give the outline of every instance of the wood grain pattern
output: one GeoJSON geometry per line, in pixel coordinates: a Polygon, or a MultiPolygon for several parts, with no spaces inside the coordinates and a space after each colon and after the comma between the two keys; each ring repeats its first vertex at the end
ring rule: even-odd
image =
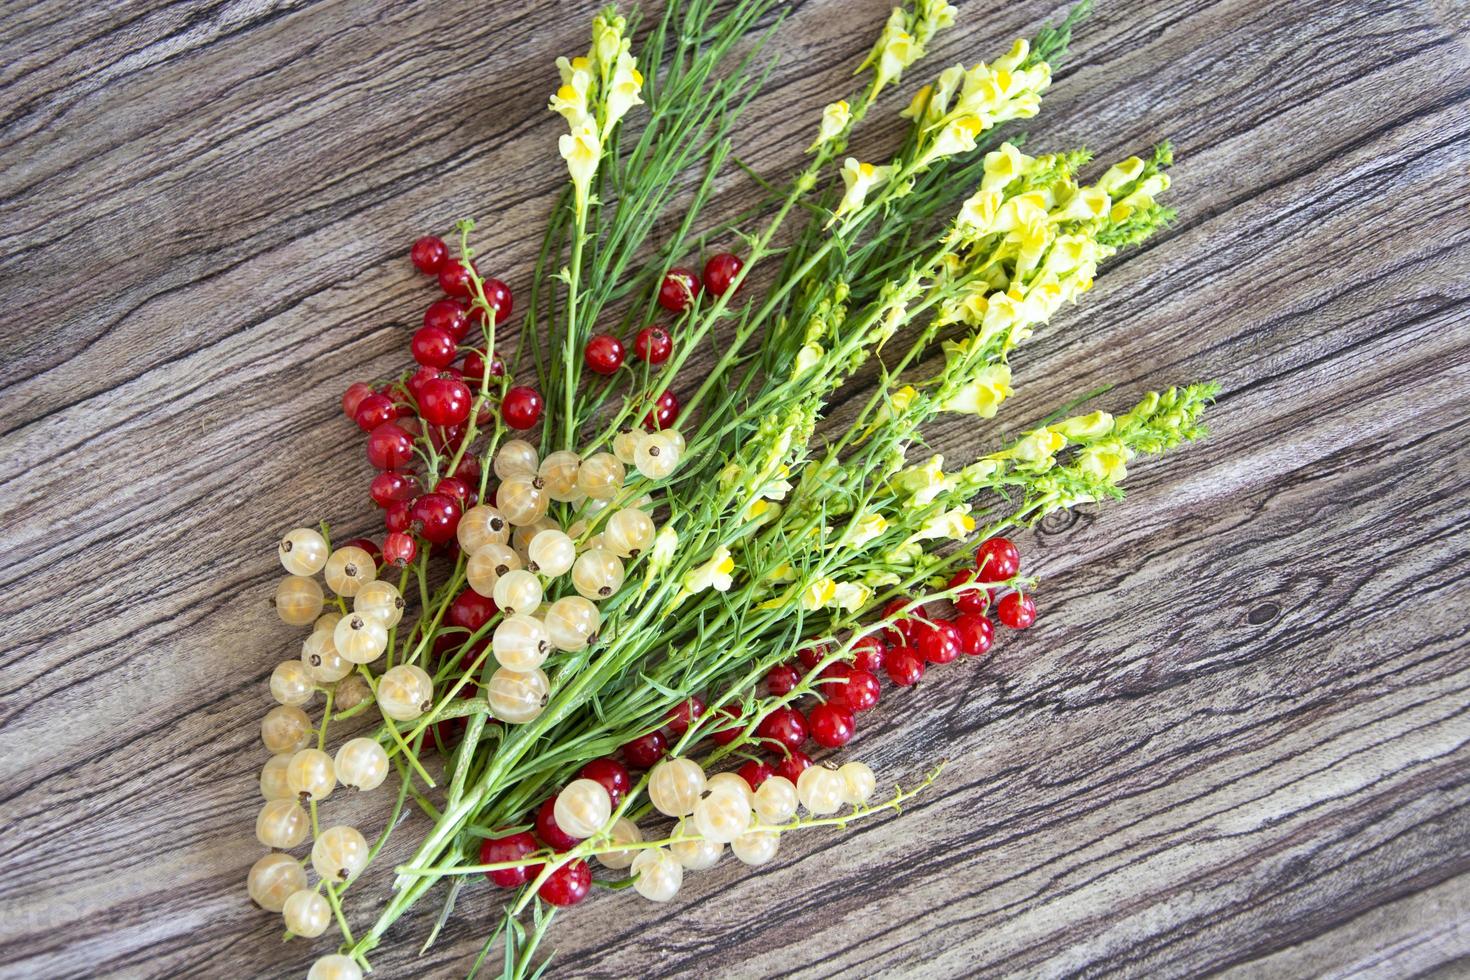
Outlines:
{"type": "MultiPolygon", "coordinates": [[[[560,976],[1453,975],[1470,971],[1470,451],[1470,27],[1462,4],[1138,0],[1100,3],[1031,132],[1033,148],[1086,144],[1106,158],[1174,138],[1179,225],[1105,271],[1096,290],[1017,358],[1018,420],[1111,380],[1120,406],[1147,387],[1213,376],[1224,383],[1210,442],[1135,473],[1130,501],[1047,524],[1024,542],[1044,578],[1042,622],[987,662],[885,700],[858,747],[884,777],[907,779],[941,755],[953,761],[939,785],[901,816],[788,840],[775,863],[752,873],[730,861],[690,881],[672,907],[654,909],[631,893],[602,894],[563,920],[552,937],[560,976]]],[[[496,269],[523,282],[560,173],[545,101],[553,55],[579,49],[593,4],[219,0],[89,5],[9,2],[0,21],[0,405],[3,649],[0,653],[0,976],[302,976],[314,952],[245,900],[265,676],[295,640],[267,606],[280,530],[321,516],[352,533],[371,529],[360,448],[335,406],[344,382],[393,370],[427,293],[402,257],[413,235],[476,214],[496,269]]],[[[805,0],[775,39],[782,60],[737,146],[752,165],[784,172],[884,16],[886,0],[805,0]]],[[[434,948],[415,958],[433,913],[400,922],[374,960],[381,976],[460,976],[493,920],[493,895],[473,887],[434,948]]],[[[970,3],[930,64],[985,56],[1061,9],[1051,2],[970,3]]],[[[997,433],[957,422],[935,442],[970,455],[997,433]]],[[[734,211],[751,191],[734,175],[721,184],[716,210],[734,211]]],[[[868,145],[880,149],[897,129],[879,123],[868,145]]]]}

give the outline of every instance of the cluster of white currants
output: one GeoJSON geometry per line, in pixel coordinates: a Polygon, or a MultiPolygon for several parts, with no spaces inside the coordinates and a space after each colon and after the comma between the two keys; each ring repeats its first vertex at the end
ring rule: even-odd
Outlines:
{"type": "MultiPolygon", "coordinates": [[[[309,887],[303,862],[284,852],[304,843],[312,823],[302,803],[324,801],[340,784],[362,790],[377,789],[389,774],[389,759],[382,745],[370,738],[354,738],[341,745],[333,756],[312,744],[317,732],[304,710],[319,690],[332,689],[334,707],[344,711],[375,697],[371,685],[352,668],[380,657],[387,646],[387,633],[403,616],[404,600],[393,584],[377,580],[374,558],[365,550],[350,546],[330,551],[325,538],[315,530],[301,527],[285,535],[278,551],[288,575],[277,588],[276,607],[283,621],[293,625],[314,625],[298,660],[283,661],[272,671],[269,687],[276,704],[261,723],[261,741],[272,754],[260,773],[260,791],[266,801],[256,820],[256,839],[274,850],[252,865],[247,878],[248,895],[263,908],[282,913],[289,932],[306,937],[320,936],[331,923],[332,909],[319,887],[309,887]],[[320,572],[335,595],[353,600],[350,613],[323,613],[324,592],[314,576],[320,572]]],[[[346,882],[366,867],[372,848],[355,827],[340,825],[322,829],[311,846],[310,861],[321,881],[346,882]]],[[[432,681],[416,666],[399,666],[386,671],[379,680],[376,697],[385,714],[408,721],[432,704],[432,681]]],[[[321,977],[361,977],[356,963],[345,957],[324,957],[321,977]]]]}
{"type": "MultiPolygon", "coordinates": [[[[768,778],[754,791],[741,775],[728,771],[707,778],[703,768],[692,759],[682,757],[663,760],[650,773],[647,788],[649,800],[658,812],[679,820],[667,846],[601,852],[598,860],[611,869],[631,869],[637,893],[654,902],[668,902],[681,890],[684,870],[703,871],[717,864],[727,843],[738,860],[750,866],[766,864],[776,856],[782,825],[791,822],[801,806],[814,816],[827,816],[844,807],[865,804],[876,789],[875,775],[867,765],[853,760],[836,769],[814,765],[803,772],[795,785],[781,775],[768,778]]],[[[603,785],[591,779],[576,779],[557,796],[554,813],[557,825],[571,835],[587,838],[602,831],[611,815],[612,801],[603,785]]],[[[642,831],[631,820],[620,818],[606,831],[611,844],[631,844],[643,841],[642,831]]]]}
{"type": "MultiPolygon", "coordinates": [[[[535,720],[549,699],[549,682],[541,667],[553,650],[576,653],[595,642],[602,621],[597,603],[616,594],[624,582],[624,561],[648,550],[657,530],[646,509],[652,503],[646,498],[602,516],[602,512],[623,488],[626,469],[620,456],[603,452],[583,458],[573,451],[556,451],[542,460],[533,446],[522,440],[511,440],[499,448],[492,464],[499,483],[494,505],[476,505],[462,515],[455,534],[468,559],[465,574],[471,590],[491,598],[503,615],[492,636],[491,651],[498,665],[485,689],[493,716],[512,725],[535,720]],[[583,517],[564,530],[547,514],[552,501],[577,504],[583,517]],[[576,593],[545,604],[547,586],[567,573],[576,593]],[[593,519],[601,523],[598,533],[586,535],[593,519]]],[[[682,443],[664,432],[653,459],[666,458],[676,464],[682,443]]]]}

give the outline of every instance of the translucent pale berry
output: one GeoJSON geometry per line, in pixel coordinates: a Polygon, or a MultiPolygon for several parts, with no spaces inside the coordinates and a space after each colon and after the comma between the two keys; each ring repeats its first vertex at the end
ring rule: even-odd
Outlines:
{"type": "Polygon", "coordinates": [[[261,738],[267,750],[274,754],[293,753],[307,745],[313,733],[311,722],[305,713],[298,707],[279,705],[270,710],[261,721],[261,738]]]}
{"type": "Polygon", "coordinates": [[[802,806],[815,816],[824,816],[836,812],[843,805],[846,789],[845,780],[836,770],[822,765],[810,767],[800,774],[797,783],[797,792],[802,806]]]}
{"type": "Polygon", "coordinates": [[[530,615],[536,612],[542,604],[544,593],[540,580],[531,572],[521,569],[514,569],[498,577],[492,595],[495,604],[506,613],[530,615]]]}
{"type": "Polygon", "coordinates": [[[773,775],[762,782],[755,792],[754,810],[762,823],[768,825],[779,825],[789,821],[796,815],[799,799],[795,784],[785,776],[773,775]]]}
{"type": "Polygon", "coordinates": [[[401,664],[388,669],[379,679],[377,690],[377,701],[384,714],[391,719],[399,721],[411,721],[430,709],[433,703],[433,681],[419,665],[401,664]]]}
{"type": "Polygon", "coordinates": [[[680,460],[680,454],[672,439],[661,433],[647,433],[639,438],[634,455],[634,465],[641,475],[649,479],[662,479],[672,474],[677,467],[680,460]]]}
{"type": "Polygon", "coordinates": [[[693,827],[705,838],[723,843],[730,843],[749,828],[752,821],[752,811],[748,795],[750,791],[739,777],[734,776],[744,789],[738,790],[726,785],[712,787],[708,794],[696,802],[692,816],[693,827]]]}
{"type": "Polygon", "coordinates": [[[837,772],[844,782],[843,803],[854,806],[866,803],[876,789],[876,779],[871,769],[865,764],[859,761],[852,761],[842,765],[837,772]]]}
{"type": "Polygon", "coordinates": [[[642,510],[630,507],[615,511],[607,520],[603,534],[604,547],[623,558],[635,557],[643,553],[652,545],[656,530],[653,520],[642,510]]]}
{"type": "Polygon", "coordinates": [[[774,859],[779,847],[779,833],[772,831],[750,831],[735,839],[731,846],[732,852],[742,863],[752,866],[762,865],[774,859]]]}
{"type": "Polygon", "coordinates": [[[631,864],[631,872],[635,876],[634,888],[643,897],[656,902],[669,902],[676,896],[682,884],[683,868],[675,856],[662,847],[640,850],[631,864]]]}
{"type": "Polygon", "coordinates": [[[252,865],[247,876],[247,889],[251,900],[267,911],[281,912],[288,898],[298,891],[307,887],[307,876],[300,863],[289,855],[277,852],[273,852],[263,856],[252,865]]]}
{"type": "Polygon", "coordinates": [[[333,632],[333,646],[344,659],[353,664],[369,664],[382,655],[386,649],[388,640],[387,628],[377,618],[354,612],[340,620],[333,632]]]}
{"type": "Polygon", "coordinates": [[[334,689],[334,709],[345,711],[372,699],[372,692],[366,680],[359,675],[354,674],[337,682],[334,689]]]}
{"type": "Polygon", "coordinates": [[[336,776],[332,758],[322,751],[314,748],[306,748],[296,752],[291,758],[286,771],[288,786],[302,800],[321,800],[330,795],[336,784],[336,776]]]}
{"type": "Polygon", "coordinates": [[[301,660],[309,676],[319,685],[339,681],[353,671],[353,664],[344,658],[335,646],[335,625],[327,628],[318,629],[303,643],[301,660]]]}
{"type": "Polygon", "coordinates": [[[260,776],[260,788],[262,796],[267,800],[293,799],[295,795],[291,790],[286,779],[286,771],[292,755],[288,753],[280,753],[272,756],[263,767],[260,776]]]}
{"type": "Polygon", "coordinates": [[[571,836],[582,839],[593,836],[610,820],[613,803],[610,795],[601,783],[591,779],[580,778],[570,783],[557,795],[553,811],[557,824],[571,836]]]}
{"type": "Polygon", "coordinates": [[[327,929],[331,921],[331,910],[328,901],[318,893],[303,887],[288,897],[282,911],[287,930],[296,935],[308,938],[318,937],[327,929]]]}
{"type": "Polygon", "coordinates": [[[553,602],[545,611],[544,620],[551,643],[559,650],[573,652],[582,650],[594,640],[600,625],[600,614],[597,608],[591,601],[580,596],[567,596],[553,602]]]}
{"type": "Polygon", "coordinates": [[[616,496],[623,486],[626,472],[624,464],[611,453],[599,452],[587,458],[579,469],[576,480],[576,491],[597,500],[609,500],[616,496]]]}
{"type": "Polygon", "coordinates": [[[520,672],[499,668],[492,675],[486,687],[487,700],[493,716],[509,724],[523,724],[534,720],[544,709],[549,700],[549,681],[545,673],[538,668],[528,672],[520,672]]]}
{"type": "Polygon", "coordinates": [[[307,812],[293,799],[266,801],[257,818],[256,827],[256,838],[265,846],[284,850],[296,847],[306,839],[310,824],[307,812]]]}
{"type": "Polygon", "coordinates": [[[706,870],[715,866],[723,855],[724,845],[718,842],[703,839],[699,837],[687,820],[681,820],[676,825],[671,837],[677,839],[670,847],[670,851],[684,869],[694,871],[706,870]],[[678,840],[685,837],[694,838],[678,840]]]}
{"type": "Polygon", "coordinates": [[[311,624],[321,612],[324,599],[322,588],[314,578],[298,575],[288,575],[279,582],[275,597],[275,608],[282,621],[290,625],[303,626],[311,624]]]}
{"type": "Polygon", "coordinates": [[[376,580],[364,585],[353,599],[353,611],[375,618],[385,626],[390,628],[400,623],[406,603],[396,586],[384,580],[376,580]]]}
{"type": "Polygon", "coordinates": [[[540,477],[516,475],[503,480],[496,493],[496,507],[513,526],[523,526],[532,524],[546,515],[551,500],[540,477]]]}
{"type": "Polygon", "coordinates": [[[367,865],[370,847],[364,836],[355,827],[340,825],[323,830],[314,843],[311,852],[312,866],[323,880],[347,881],[359,873],[367,865]]]}
{"type": "Polygon", "coordinates": [[[515,476],[533,476],[537,474],[539,459],[537,451],[530,443],[520,439],[513,439],[502,444],[496,454],[493,465],[493,471],[499,479],[505,480],[515,476]]]}
{"type": "Polygon", "coordinates": [[[375,789],[385,781],[389,771],[389,760],[383,747],[374,739],[359,737],[350,740],[339,747],[334,760],[334,766],[338,779],[345,785],[364,791],[375,789]]]}
{"type": "Polygon", "coordinates": [[[462,549],[467,553],[472,555],[486,544],[504,544],[509,540],[511,531],[509,523],[498,509],[483,503],[464,510],[456,530],[457,539],[462,549]]]}
{"type": "Polygon", "coordinates": [[[363,585],[376,579],[377,567],[371,553],[354,546],[345,546],[333,551],[324,568],[324,577],[328,585],[337,595],[350,598],[356,595],[363,585]]]}
{"type": "MultiPolygon", "coordinates": [[[[636,824],[626,818],[619,818],[610,829],[608,835],[610,843],[621,844],[637,843],[643,841],[643,836],[636,824]]],[[[629,868],[638,852],[634,850],[609,850],[598,855],[598,859],[604,866],[615,870],[629,868]]]]}
{"type": "Polygon", "coordinates": [[[571,569],[576,558],[576,548],[572,539],[560,529],[551,528],[539,531],[532,539],[527,549],[528,569],[548,579],[557,577],[564,574],[571,569]]]}
{"type": "Polygon", "coordinates": [[[610,551],[602,549],[591,549],[578,556],[573,566],[571,576],[573,585],[579,594],[590,600],[596,601],[612,597],[621,587],[624,580],[624,567],[622,561],[610,551]]]}
{"type": "Polygon", "coordinates": [[[309,702],[314,694],[314,684],[303,663],[299,660],[282,661],[272,672],[269,683],[272,696],[279,704],[299,707],[309,702]]]}
{"type": "Polygon", "coordinates": [[[362,970],[354,960],[347,956],[339,954],[330,954],[321,957],[314,962],[307,975],[307,980],[363,980],[362,970]]]}
{"type": "Polygon", "coordinates": [[[500,665],[511,670],[524,672],[540,667],[552,650],[546,628],[540,620],[525,614],[513,614],[503,619],[494,631],[492,643],[493,656],[500,665]]]}
{"type": "Polygon", "coordinates": [[[650,774],[648,785],[648,799],[658,811],[672,817],[681,817],[691,814],[705,787],[706,780],[704,772],[696,761],[686,758],[672,758],[658,763],[650,774]]]}
{"type": "Polygon", "coordinates": [[[298,576],[310,576],[319,573],[326,563],[329,553],[327,542],[318,531],[308,528],[297,528],[287,533],[280,542],[278,552],[282,565],[288,573],[298,576]]]}
{"type": "Polygon", "coordinates": [[[501,576],[522,567],[521,558],[513,549],[504,544],[485,544],[472,554],[466,566],[466,579],[471,588],[483,595],[492,595],[496,584],[501,576]]]}

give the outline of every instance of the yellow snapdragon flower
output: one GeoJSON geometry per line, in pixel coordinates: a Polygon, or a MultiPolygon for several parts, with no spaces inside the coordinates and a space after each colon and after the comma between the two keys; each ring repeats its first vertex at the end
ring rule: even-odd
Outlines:
{"type": "Polygon", "coordinates": [[[861,208],[870,190],[887,179],[893,168],[889,166],[876,166],[850,157],[845,160],[841,173],[845,186],[843,197],[833,215],[832,220],[861,208]]]}
{"type": "Polygon", "coordinates": [[[1051,468],[1055,462],[1054,455],[1066,446],[1067,440],[1062,434],[1046,428],[1039,428],[1027,434],[1013,446],[1001,454],[1036,472],[1043,472],[1051,468]]]}
{"type": "Polygon", "coordinates": [[[1119,441],[1110,441],[1083,449],[1077,458],[1076,465],[1081,472],[1109,483],[1116,484],[1127,476],[1127,464],[1133,457],[1134,453],[1119,441]]]}
{"type": "Polygon", "coordinates": [[[909,536],[906,543],[937,539],[954,540],[962,540],[974,531],[976,524],[974,519],[969,513],[970,509],[969,505],[963,505],[930,517],[919,529],[909,536]]]}
{"type": "Polygon", "coordinates": [[[1070,441],[1081,442],[1097,440],[1113,431],[1115,423],[1114,417],[1108,412],[1099,410],[1083,416],[1070,417],[1050,426],[1052,430],[1061,434],[1070,441]]]}
{"type": "Polygon", "coordinates": [[[856,612],[868,603],[872,597],[872,589],[860,583],[850,582],[837,583],[828,605],[847,612],[856,612]]]}
{"type": "Polygon", "coordinates": [[[855,550],[860,549],[871,541],[883,535],[889,527],[889,522],[881,514],[869,513],[850,522],[847,538],[847,546],[855,550]]]}
{"type": "Polygon", "coordinates": [[[936,454],[923,463],[900,471],[892,480],[895,489],[911,498],[911,502],[917,506],[924,506],[941,494],[953,488],[953,482],[942,470],[943,458],[942,454],[936,454]]]}
{"type": "Polygon", "coordinates": [[[602,131],[604,139],[611,133],[613,127],[633,108],[644,103],[640,95],[644,80],[636,65],[636,60],[625,51],[619,55],[608,86],[605,118],[602,131]]]}
{"type": "Polygon", "coordinates": [[[851,113],[849,104],[843,99],[828,105],[824,108],[817,138],[809,148],[807,152],[812,152],[824,144],[838,137],[845,131],[851,120],[851,113]]]}
{"type": "Polygon", "coordinates": [[[982,418],[991,418],[995,416],[1001,403],[1013,392],[1010,384],[1012,375],[1008,365],[998,364],[982,368],[975,376],[942,402],[940,407],[943,411],[975,415],[982,418]]]}
{"type": "Polygon", "coordinates": [[[721,544],[706,563],[686,573],[682,584],[684,592],[693,595],[711,588],[717,591],[724,592],[729,590],[732,584],[732,574],[735,568],[735,563],[728,549],[721,544]]]}
{"type": "Polygon", "coordinates": [[[570,133],[562,135],[559,140],[559,150],[567,165],[575,190],[577,208],[582,211],[586,207],[591,180],[595,174],[602,153],[602,144],[595,122],[589,118],[574,126],[570,133]]]}

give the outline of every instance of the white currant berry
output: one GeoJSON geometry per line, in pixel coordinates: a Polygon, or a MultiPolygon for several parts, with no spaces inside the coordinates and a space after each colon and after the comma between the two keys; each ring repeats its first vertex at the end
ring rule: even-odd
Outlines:
{"type": "MultiPolygon", "coordinates": [[[[619,818],[608,831],[609,842],[615,844],[628,844],[641,842],[643,838],[641,830],[628,818],[619,818]]],[[[637,852],[636,850],[613,850],[600,853],[597,858],[605,867],[616,870],[628,868],[632,863],[637,852]]]]}
{"type": "Polygon", "coordinates": [[[314,683],[303,662],[299,660],[287,660],[277,665],[272,672],[269,683],[270,690],[273,697],[279,704],[298,707],[309,703],[315,692],[314,683]]]}
{"type": "Polygon", "coordinates": [[[541,462],[537,472],[543,483],[545,490],[552,500],[560,502],[569,502],[577,496],[578,473],[582,462],[581,458],[575,451],[561,450],[548,454],[541,462]]]}
{"type": "Polygon", "coordinates": [[[267,801],[258,814],[256,825],[256,838],[265,846],[285,850],[296,847],[306,839],[310,823],[308,813],[293,799],[267,801]]]}
{"type": "Polygon", "coordinates": [[[281,912],[290,895],[307,886],[307,876],[300,863],[288,854],[273,852],[263,856],[252,865],[247,876],[247,890],[252,901],[269,912],[281,912]]]}
{"type": "Polygon", "coordinates": [[[732,841],[731,850],[739,860],[746,865],[757,866],[765,864],[774,858],[779,847],[779,833],[772,831],[749,831],[732,841]]]}
{"type": "Polygon", "coordinates": [[[337,549],[330,555],[324,569],[324,577],[328,585],[336,594],[345,598],[352,598],[366,584],[376,579],[377,571],[374,559],[366,550],[355,546],[348,546],[337,549]]]}
{"type": "Polygon", "coordinates": [[[580,651],[595,639],[601,622],[600,612],[595,604],[580,596],[567,596],[553,602],[544,612],[544,621],[550,641],[556,649],[568,652],[580,651]]]}
{"type": "Polygon", "coordinates": [[[833,814],[842,807],[846,788],[844,779],[837,771],[824,765],[814,765],[803,771],[800,775],[796,784],[798,796],[803,807],[815,816],[823,816],[833,814]]]}
{"type": "Polygon", "coordinates": [[[323,934],[330,924],[331,916],[330,906],[326,899],[314,890],[303,888],[288,896],[282,910],[286,929],[294,934],[306,938],[315,938],[323,934]]]}
{"type": "Polygon", "coordinates": [[[303,642],[301,660],[308,674],[315,683],[322,684],[337,682],[353,671],[353,664],[345,659],[335,647],[335,626],[330,629],[318,629],[303,642]]]}
{"type": "Polygon", "coordinates": [[[307,528],[297,528],[287,533],[280,542],[278,552],[282,565],[289,574],[300,576],[312,576],[321,571],[325,565],[329,555],[329,550],[326,540],[318,531],[307,528]]]}
{"type": "Polygon", "coordinates": [[[594,548],[583,553],[577,558],[572,570],[572,582],[579,594],[593,601],[605,599],[614,595],[624,582],[624,568],[621,560],[609,550],[594,548]]]}
{"type": "Polygon", "coordinates": [[[509,523],[499,510],[489,505],[479,504],[463,512],[455,534],[463,552],[471,555],[487,544],[504,544],[509,540],[511,531],[509,523]]]}
{"type": "Polygon", "coordinates": [[[634,888],[643,897],[656,902],[669,902],[676,896],[682,885],[684,869],[677,859],[662,846],[640,850],[631,864],[631,872],[635,877],[634,888]]]}
{"type": "Polygon", "coordinates": [[[602,502],[615,497],[623,485],[626,472],[624,464],[611,453],[599,452],[586,459],[582,464],[577,474],[577,489],[588,497],[602,502]]]}
{"type": "Polygon", "coordinates": [[[266,800],[274,800],[295,799],[295,794],[290,788],[286,776],[286,771],[292,756],[291,752],[272,755],[262,768],[259,781],[261,794],[266,800]]]}
{"type": "Polygon", "coordinates": [[[334,759],[334,766],[337,777],[343,784],[364,791],[375,789],[384,782],[389,772],[389,759],[383,747],[374,739],[359,737],[350,740],[339,747],[334,759]]]}
{"type": "Polygon", "coordinates": [[[858,761],[852,761],[842,765],[837,771],[844,781],[843,801],[849,805],[856,806],[866,803],[876,789],[876,777],[867,765],[858,761]]]}
{"type": "Polygon", "coordinates": [[[363,972],[356,962],[347,956],[339,954],[329,954],[316,960],[308,972],[307,980],[363,980],[363,972]]]}
{"type": "Polygon", "coordinates": [[[612,443],[613,452],[617,459],[626,465],[633,465],[635,461],[635,454],[638,441],[644,433],[640,430],[633,430],[620,433],[613,438],[612,443]]]}
{"type": "Polygon", "coordinates": [[[321,879],[335,881],[347,881],[359,873],[367,865],[370,848],[364,836],[355,828],[343,824],[323,830],[314,843],[311,852],[312,865],[321,879]]]}
{"type": "Polygon", "coordinates": [[[697,801],[692,816],[692,823],[696,831],[705,838],[723,843],[731,843],[734,839],[747,831],[752,822],[752,810],[743,792],[727,785],[712,790],[705,796],[697,801]]]}
{"type": "Polygon", "coordinates": [[[496,476],[503,481],[519,475],[533,475],[537,472],[539,460],[537,450],[528,442],[517,438],[503,443],[494,457],[493,469],[496,476]]]}
{"type": "Polygon", "coordinates": [[[481,595],[491,596],[500,577],[523,567],[522,559],[512,548],[504,544],[487,544],[472,554],[466,566],[466,578],[470,587],[481,595]]]}
{"type": "Polygon", "coordinates": [[[333,705],[336,710],[345,711],[372,699],[371,688],[363,677],[357,674],[353,674],[343,678],[336,683],[333,694],[334,698],[333,705]]]}
{"type": "Polygon", "coordinates": [[[546,515],[550,502],[550,497],[546,492],[538,476],[516,476],[502,482],[496,493],[496,505],[513,527],[532,524],[546,515]]]}
{"type": "Polygon", "coordinates": [[[406,605],[405,599],[392,583],[382,580],[376,580],[363,586],[353,600],[353,611],[376,619],[386,628],[392,628],[401,621],[406,605]]]}
{"type": "Polygon", "coordinates": [[[512,534],[511,543],[516,552],[522,559],[523,563],[529,561],[529,548],[531,543],[542,531],[547,530],[559,529],[559,525],[548,516],[544,516],[528,524],[515,527],[512,534]]]}
{"type": "Polygon", "coordinates": [[[551,647],[547,630],[541,620],[522,614],[515,614],[504,618],[494,631],[492,642],[492,652],[500,666],[516,671],[527,671],[540,667],[550,653],[551,647]]]}
{"type": "MultiPolygon", "coordinates": [[[[706,870],[715,866],[723,856],[724,845],[718,842],[701,838],[678,841],[669,846],[671,851],[679,862],[686,870],[695,871],[706,870]]],[[[670,836],[677,838],[688,836],[693,837],[696,833],[689,820],[680,820],[670,836]]]]}
{"type": "Polygon", "coordinates": [[[375,617],[354,611],[339,621],[333,632],[333,645],[343,658],[354,664],[367,664],[381,656],[386,649],[388,640],[387,628],[375,617]]]}
{"type": "Polygon", "coordinates": [[[537,611],[543,601],[544,592],[540,580],[532,573],[519,568],[506,573],[498,579],[492,592],[492,597],[497,607],[505,613],[529,615],[537,611]]]}
{"type": "Polygon", "coordinates": [[[712,794],[719,790],[727,788],[740,793],[749,807],[753,808],[755,801],[755,792],[744,778],[735,772],[722,772],[708,778],[706,792],[712,794]]]}
{"type": "Polygon", "coordinates": [[[647,479],[662,479],[672,474],[680,460],[680,453],[673,440],[662,433],[647,433],[639,439],[634,454],[634,464],[639,473],[647,479]]]}
{"type": "Polygon", "coordinates": [[[274,602],[276,610],[281,620],[289,625],[304,626],[312,624],[323,609],[324,595],[321,585],[313,578],[288,574],[278,584],[274,602]]]}
{"type": "Polygon", "coordinates": [[[611,817],[612,799],[603,784],[591,779],[581,778],[570,783],[557,795],[553,810],[553,814],[557,825],[569,835],[582,839],[591,837],[602,829],[611,817]]]}
{"type": "Polygon", "coordinates": [[[656,531],[653,521],[644,511],[634,508],[626,508],[613,513],[607,520],[603,534],[604,547],[623,558],[636,557],[652,546],[656,531]]]}
{"type": "Polygon", "coordinates": [[[377,689],[377,700],[381,710],[389,718],[398,721],[412,721],[433,707],[433,681],[423,669],[414,664],[401,664],[388,669],[379,679],[377,689]]]}
{"type": "Polygon", "coordinates": [[[558,577],[571,569],[576,557],[576,548],[574,542],[565,532],[555,528],[542,529],[532,538],[527,550],[528,559],[527,566],[529,570],[549,579],[558,577]]]}
{"type": "Polygon", "coordinates": [[[795,785],[787,778],[780,776],[773,776],[766,779],[755,792],[754,808],[761,822],[767,825],[779,825],[790,821],[796,814],[799,803],[799,796],[795,785]]]}
{"type": "Polygon", "coordinates": [[[313,622],[313,632],[324,631],[330,632],[334,629],[336,624],[342,617],[341,612],[331,611],[325,611],[313,622]]]}
{"type": "Polygon", "coordinates": [[[534,720],[544,709],[549,699],[549,681],[545,673],[538,668],[527,673],[498,668],[492,675],[486,687],[487,701],[494,717],[509,724],[523,724],[534,720]]]}
{"type": "Polygon", "coordinates": [[[669,428],[661,430],[663,435],[671,441],[675,447],[681,459],[687,447],[686,439],[678,429],[669,428]]]}
{"type": "Polygon", "coordinates": [[[287,769],[287,780],[289,788],[302,799],[320,801],[330,795],[336,784],[336,777],[332,758],[323,751],[313,748],[298,750],[292,757],[287,769]]]}
{"type": "Polygon", "coordinates": [[[706,785],[706,777],[698,763],[688,758],[671,758],[659,762],[650,773],[647,791],[650,801],[659,812],[672,817],[683,817],[692,813],[706,785]]]}
{"type": "Polygon", "coordinates": [[[268,711],[261,722],[261,738],[266,748],[274,754],[293,753],[308,744],[313,734],[313,728],[307,715],[299,707],[279,705],[268,711]]]}

